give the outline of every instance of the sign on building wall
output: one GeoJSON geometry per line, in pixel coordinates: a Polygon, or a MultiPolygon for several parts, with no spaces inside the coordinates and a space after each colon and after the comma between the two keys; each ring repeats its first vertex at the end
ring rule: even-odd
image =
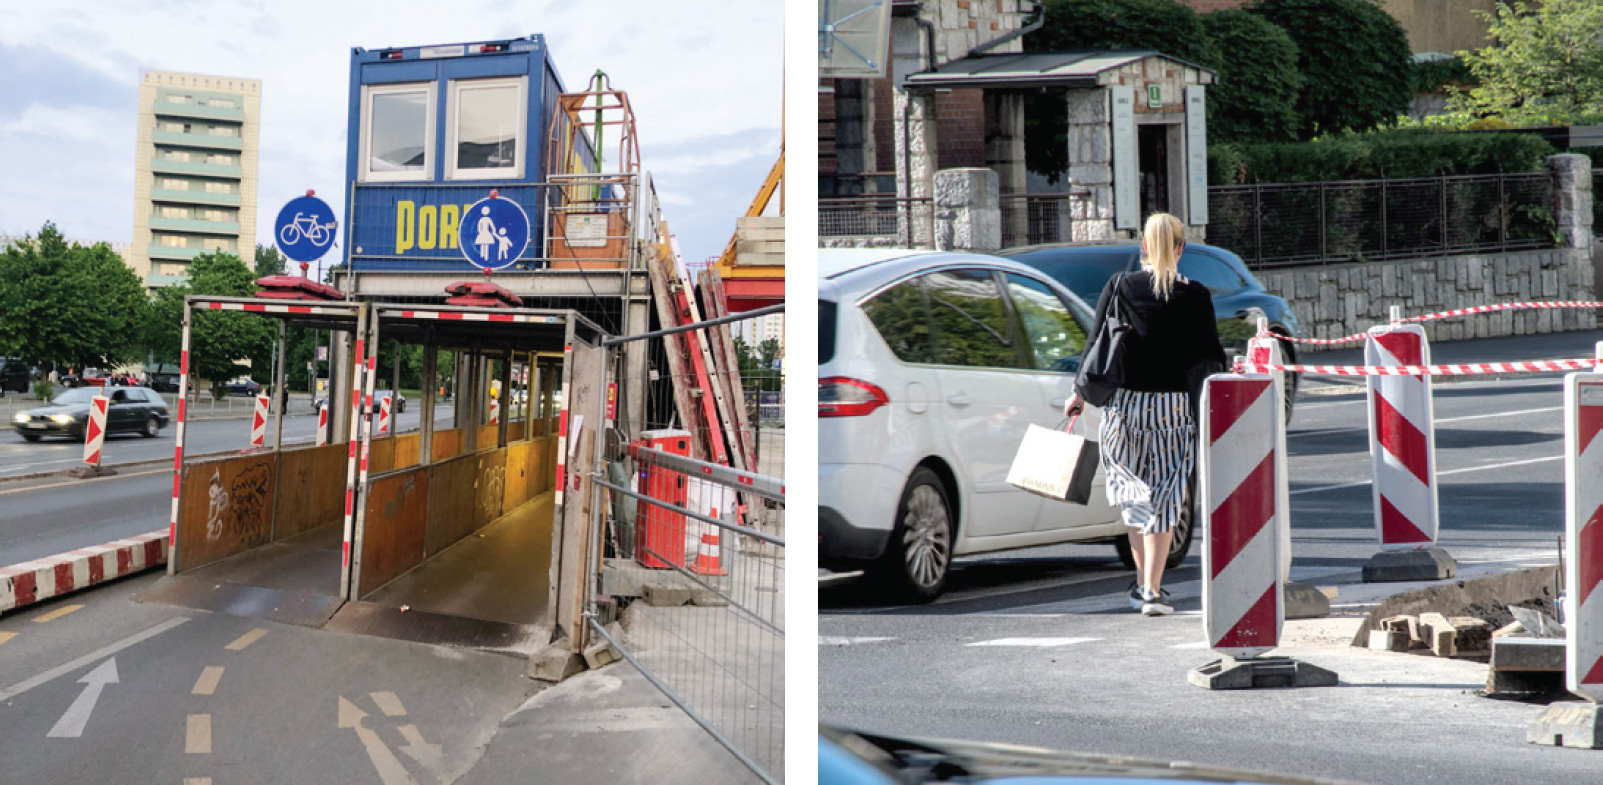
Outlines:
{"type": "Polygon", "coordinates": [[[1185,90],[1185,116],[1187,163],[1188,223],[1195,226],[1208,224],[1205,93],[1203,86],[1188,86],[1185,90]]]}
{"type": "Polygon", "coordinates": [[[1111,86],[1109,90],[1112,103],[1112,135],[1114,226],[1119,229],[1138,229],[1140,217],[1138,195],[1139,165],[1134,110],[1135,92],[1132,86],[1111,86]]]}

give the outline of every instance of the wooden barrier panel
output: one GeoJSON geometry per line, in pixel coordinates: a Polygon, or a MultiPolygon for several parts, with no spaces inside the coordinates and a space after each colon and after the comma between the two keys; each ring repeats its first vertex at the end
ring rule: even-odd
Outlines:
{"type": "Polygon", "coordinates": [[[401,469],[418,465],[421,445],[421,433],[413,432],[394,436],[393,469],[401,469]]]}
{"type": "Polygon", "coordinates": [[[517,420],[509,423],[508,428],[508,442],[521,441],[525,439],[526,426],[526,422],[522,420],[517,420]]]}
{"type": "Polygon", "coordinates": [[[280,541],[330,524],[339,523],[343,518],[348,445],[342,442],[318,447],[307,447],[285,450],[279,456],[276,503],[271,537],[272,541],[280,541]]]}
{"type": "Polygon", "coordinates": [[[532,466],[528,456],[534,450],[534,444],[527,441],[521,441],[510,444],[506,449],[505,466],[505,491],[503,505],[503,510],[509,512],[524,504],[531,496],[530,490],[531,470],[532,466]]]}
{"type": "Polygon", "coordinates": [[[425,549],[426,555],[434,555],[475,530],[474,513],[476,498],[474,483],[477,477],[478,464],[474,456],[461,456],[445,462],[431,465],[428,470],[428,485],[429,489],[425,549]]]}
{"type": "Polygon", "coordinates": [[[460,429],[448,429],[435,432],[432,438],[431,463],[440,463],[455,457],[461,452],[461,438],[462,434],[460,429]]]}
{"type": "Polygon", "coordinates": [[[267,543],[272,535],[277,453],[268,452],[196,462],[184,467],[179,512],[177,570],[188,571],[267,543]]]}
{"type": "Polygon", "coordinates": [[[421,563],[425,557],[425,536],[430,496],[429,471],[419,468],[393,473],[370,480],[362,542],[360,571],[357,598],[363,598],[421,563]]]}
{"type": "Polygon", "coordinates": [[[534,498],[553,490],[555,486],[554,478],[555,464],[553,460],[556,439],[552,437],[543,437],[530,442],[531,448],[526,456],[529,475],[529,498],[534,498]]]}
{"type": "Polygon", "coordinates": [[[505,491],[506,447],[494,450],[481,452],[476,457],[475,505],[472,530],[476,531],[502,516],[505,491]]]}
{"type": "Polygon", "coordinates": [[[395,466],[395,436],[374,440],[370,443],[368,457],[368,471],[370,475],[390,472],[395,466]]]}
{"type": "Polygon", "coordinates": [[[499,425],[483,425],[478,427],[476,450],[481,451],[492,449],[497,449],[499,438],[499,425]]]}

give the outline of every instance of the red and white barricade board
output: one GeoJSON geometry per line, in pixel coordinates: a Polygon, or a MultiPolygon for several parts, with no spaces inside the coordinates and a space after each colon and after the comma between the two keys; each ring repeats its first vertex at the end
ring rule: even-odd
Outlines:
{"type": "Polygon", "coordinates": [[[1566,604],[1564,620],[1567,638],[1567,689],[1594,702],[1603,701],[1603,588],[1598,584],[1603,583],[1603,481],[1603,419],[1603,373],[1568,373],[1565,383],[1566,546],[1565,563],[1566,604]]]}
{"type": "Polygon", "coordinates": [[[1206,380],[1201,403],[1200,441],[1199,512],[1207,516],[1204,541],[1202,593],[1205,630],[1211,649],[1237,659],[1253,658],[1277,646],[1285,617],[1281,583],[1282,542],[1279,530],[1286,512],[1280,506],[1279,486],[1285,473],[1284,452],[1279,449],[1283,428],[1282,412],[1272,378],[1265,374],[1217,374],[1206,380]]]}
{"type": "Polygon", "coordinates": [[[494,425],[499,424],[500,410],[499,398],[491,398],[489,403],[488,424],[494,425]]]}
{"type": "Polygon", "coordinates": [[[264,447],[265,436],[268,418],[269,404],[269,397],[264,395],[257,395],[255,401],[255,410],[253,415],[250,442],[251,447],[264,447]]]}
{"type": "MultiPolygon", "coordinates": [[[[1367,380],[1375,526],[1382,550],[1416,550],[1434,546],[1438,534],[1438,509],[1431,377],[1427,376],[1369,376],[1367,380]]],[[[1423,329],[1418,324],[1372,328],[1366,342],[1365,359],[1368,366],[1429,365],[1429,349],[1423,329]]]]}
{"type": "Polygon", "coordinates": [[[103,395],[97,395],[92,398],[89,421],[86,426],[86,437],[83,461],[87,465],[98,468],[101,464],[104,439],[105,435],[109,399],[103,395]]]}
{"type": "Polygon", "coordinates": [[[328,422],[329,414],[327,402],[326,402],[319,407],[319,414],[316,439],[316,445],[320,447],[325,446],[328,442],[328,422]]]}
{"type": "MultiPolygon", "coordinates": [[[[1282,471],[1277,474],[1277,497],[1278,509],[1282,511],[1280,522],[1282,556],[1281,561],[1281,581],[1289,584],[1292,559],[1289,489],[1289,472],[1282,471]]],[[[1286,364],[1279,339],[1271,337],[1254,337],[1248,343],[1248,364],[1256,366],[1281,366],[1286,364]]],[[[1274,370],[1268,373],[1273,380],[1276,400],[1280,402],[1283,412],[1287,390],[1284,371],[1274,370]]],[[[1286,441],[1286,429],[1282,426],[1277,446],[1280,455],[1288,456],[1286,441]]]]}
{"type": "Polygon", "coordinates": [[[392,397],[385,397],[380,400],[380,408],[377,426],[377,435],[382,436],[387,435],[390,430],[392,418],[392,397]]]}

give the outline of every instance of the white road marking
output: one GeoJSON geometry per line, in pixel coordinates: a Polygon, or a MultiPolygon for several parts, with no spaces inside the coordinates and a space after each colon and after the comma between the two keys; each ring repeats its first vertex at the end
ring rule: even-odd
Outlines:
{"type": "Polygon", "coordinates": [[[103,690],[107,684],[118,684],[119,678],[113,656],[80,679],[79,683],[87,685],[47,734],[47,738],[80,738],[103,690]]]}
{"type": "Polygon", "coordinates": [[[1205,641],[1197,641],[1179,644],[1170,647],[1174,649],[1194,650],[1211,648],[1209,642],[1205,641]]]}
{"type": "Polygon", "coordinates": [[[1032,638],[1022,638],[1003,638],[966,644],[969,647],[1057,647],[1097,641],[1102,639],[1094,638],[1054,637],[1032,638]]]}
{"type": "MultiPolygon", "coordinates": [[[[1440,470],[1436,473],[1438,477],[1472,472],[1506,468],[1539,463],[1564,460],[1564,455],[1491,464],[1447,470],[1440,470]]],[[[1291,491],[1290,495],[1313,493],[1357,487],[1367,486],[1371,484],[1371,480],[1360,481],[1301,489],[1291,491]]]]}
{"type": "Polygon", "coordinates": [[[819,636],[818,641],[819,646],[847,646],[898,640],[896,637],[851,637],[829,636],[819,636]]]}
{"type": "Polygon", "coordinates": [[[1521,415],[1561,411],[1565,407],[1559,406],[1532,409],[1490,413],[1484,414],[1438,419],[1434,421],[1436,424],[1521,415]]]}
{"type": "Polygon", "coordinates": [[[190,620],[190,617],[177,617],[111,644],[96,651],[16,684],[0,692],[0,702],[9,700],[27,691],[42,685],[91,663],[104,659],[116,653],[176,627],[190,620]]]}
{"type": "Polygon", "coordinates": [[[374,702],[386,716],[394,717],[407,715],[403,704],[395,693],[387,691],[369,693],[374,702]]]}
{"type": "Polygon", "coordinates": [[[224,672],[224,668],[220,666],[207,666],[192,689],[192,695],[213,695],[224,672]]]}
{"type": "Polygon", "coordinates": [[[212,749],[212,731],[210,714],[192,714],[187,716],[185,750],[185,754],[210,754],[212,749]]]}
{"type": "Polygon", "coordinates": [[[268,630],[261,628],[256,628],[244,634],[234,641],[226,646],[225,649],[235,651],[243,650],[267,634],[268,630]]]}
{"type": "Polygon", "coordinates": [[[385,744],[376,732],[363,726],[362,720],[368,715],[341,695],[338,699],[338,727],[353,729],[366,750],[384,785],[417,785],[415,780],[385,744]]]}

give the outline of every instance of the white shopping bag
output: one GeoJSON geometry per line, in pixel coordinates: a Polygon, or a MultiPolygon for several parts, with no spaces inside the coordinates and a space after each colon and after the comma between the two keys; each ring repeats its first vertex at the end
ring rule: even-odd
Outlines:
{"type": "Polygon", "coordinates": [[[1099,458],[1097,443],[1071,433],[1077,415],[1063,431],[1030,425],[1018,450],[1007,478],[1008,484],[1047,498],[1083,505],[1088,503],[1099,458]]]}

